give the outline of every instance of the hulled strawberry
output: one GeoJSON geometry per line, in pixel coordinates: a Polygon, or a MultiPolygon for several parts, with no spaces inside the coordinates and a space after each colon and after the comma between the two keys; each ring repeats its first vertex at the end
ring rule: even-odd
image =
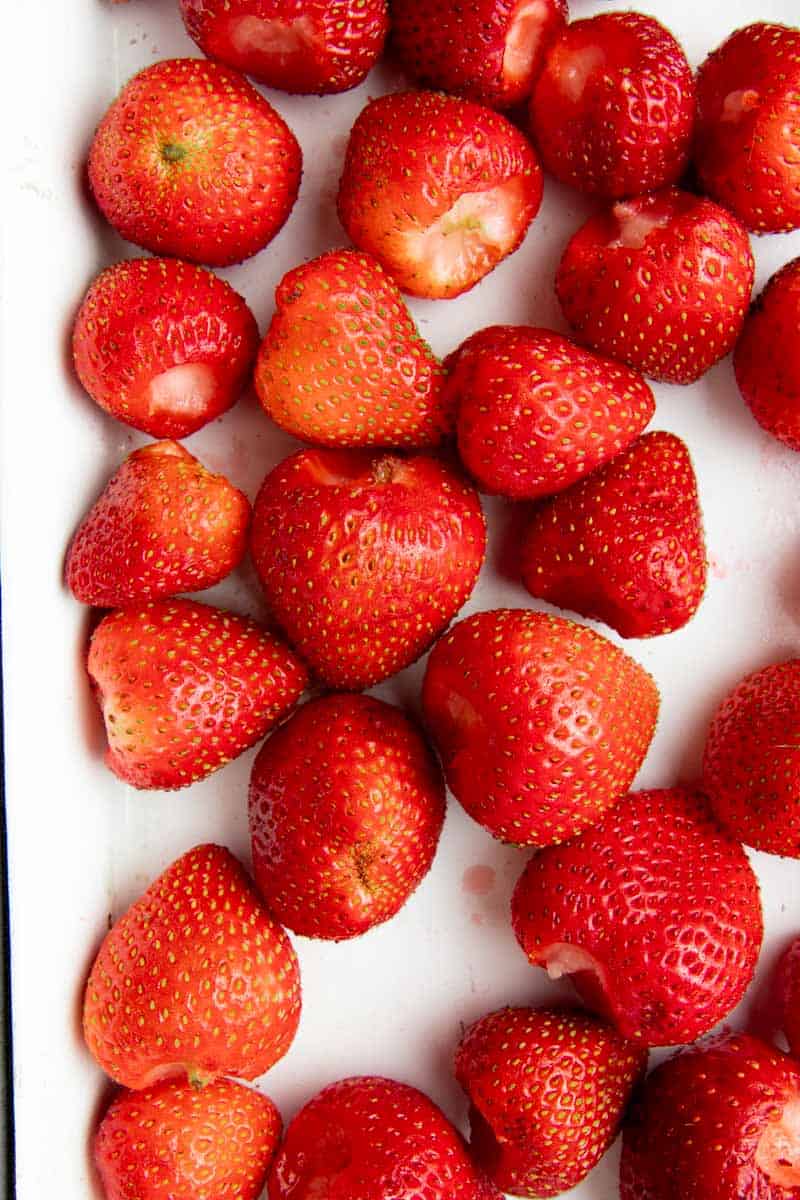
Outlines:
{"type": "Polygon", "coordinates": [[[800,449],[800,350],[796,333],[800,327],[800,258],[796,258],[779,270],[770,280],[748,314],[734,354],[734,368],[739,388],[754,417],[763,428],[796,451],[800,449]]]}
{"type": "Polygon", "coordinates": [[[791,1054],[796,1058],[800,1057],[800,937],[797,937],[786,947],[777,964],[772,982],[772,988],[775,1000],[775,1009],[780,1027],[785,1034],[791,1054]]]}
{"type": "Polygon", "coordinates": [[[450,298],[469,289],[519,246],[541,203],[542,175],[535,153],[525,138],[507,119],[474,103],[431,92],[403,92],[383,96],[370,102],[357,118],[350,135],[338,196],[339,216],[348,235],[357,247],[374,255],[402,290],[424,298],[450,298]]]}

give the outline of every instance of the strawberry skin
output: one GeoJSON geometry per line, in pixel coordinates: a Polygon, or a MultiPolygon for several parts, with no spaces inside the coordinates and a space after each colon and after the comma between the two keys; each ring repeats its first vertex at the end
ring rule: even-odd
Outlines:
{"type": "Polygon", "coordinates": [[[556,289],[564,314],[583,342],[602,353],[617,358],[656,380],[685,384],[695,381],[733,348],[744,322],[753,285],[754,263],[747,233],[737,219],[713,202],[673,188],[618,203],[589,218],[569,242],[557,272],[556,289]]]}
{"type": "Polygon", "coordinates": [[[482,490],[516,499],[534,499],[562,490],[624,449],[643,430],[655,411],[654,397],[646,381],[635,371],[579,347],[553,331],[523,326],[492,326],[473,334],[446,361],[448,375],[444,390],[445,404],[456,409],[458,446],[461,459],[482,490]]]}
{"type": "Polygon", "coordinates": [[[583,1000],[613,1022],[622,1035],[648,1045],[667,1045],[691,1041],[709,1030],[738,1004],[751,981],[761,945],[763,929],[758,883],[742,847],[716,825],[702,796],[681,788],[632,793],[604,815],[599,823],[563,846],[547,848],[530,860],[517,885],[512,902],[512,921],[517,938],[532,964],[545,968],[553,979],[569,974],[583,1000]]]}
{"type": "Polygon", "coordinates": [[[299,966],[287,935],[263,907],[241,865],[226,848],[210,844],[195,847],[169,866],[108,932],[91,969],[84,996],[83,1031],[90,1052],[110,1077],[127,1088],[144,1089],[165,1078],[186,1077],[197,1086],[225,1073],[253,1080],[287,1053],[298,1027],[301,1006],[299,966]]]}
{"type": "Polygon", "coordinates": [[[374,255],[403,291],[426,298],[451,298],[468,290],[520,245],[541,203],[542,174],[534,151],[521,133],[504,117],[475,103],[431,92],[404,92],[386,95],[370,102],[357,118],[350,135],[338,196],[339,217],[351,241],[360,249],[374,255]]]}
{"type": "Polygon", "coordinates": [[[533,596],[608,624],[624,637],[650,637],[680,629],[695,613],[704,595],[707,569],[705,545],[696,479],[688,449],[682,440],[669,432],[648,432],[611,461],[573,487],[537,507],[520,545],[520,565],[523,582],[533,596]]]}
{"type": "Polygon", "coordinates": [[[419,334],[398,289],[373,257],[350,250],[333,251],[287,273],[276,290],[276,311],[259,351],[255,376],[256,389],[264,411],[282,428],[306,442],[339,447],[380,446],[424,447],[437,445],[454,430],[452,407],[442,395],[443,371],[435,356],[419,334]]]}
{"type": "Polygon", "coordinates": [[[305,936],[337,940],[356,936],[396,915],[431,867],[445,815],[445,790],[439,767],[419,731],[401,711],[374,698],[358,695],[332,695],[307,703],[267,740],[256,758],[251,776],[249,802],[253,868],[256,884],[272,914],[292,931],[305,936]]]}
{"type": "Polygon", "coordinates": [[[734,354],[734,368],[739,389],[755,418],[764,429],[795,450],[800,450],[800,349],[796,332],[800,326],[800,257],[789,262],[772,277],[748,314],[734,354]]]}
{"type": "Polygon", "coordinates": [[[227,283],[201,267],[167,258],[128,259],[106,269],[92,283],[78,313],[72,335],[73,360],[80,382],[95,402],[117,419],[156,438],[186,438],[234,405],[248,378],[258,347],[258,326],[244,299],[227,283]]]}
{"type": "Polygon", "coordinates": [[[204,778],[257,742],[294,705],[307,683],[305,668],[286,646],[251,620],[190,600],[152,602],[109,614],[99,624],[92,635],[86,667],[103,717],[108,741],[105,762],[126,784],[145,789],[178,789],[204,778]]]}
{"type": "Polygon", "coordinates": [[[244,77],[225,67],[200,59],[184,58],[161,61],[135,74],[112,103],[96,131],[89,153],[88,171],[92,192],[103,215],[123,238],[153,252],[216,266],[230,265],[257,253],[275,236],[285,222],[297,196],[301,170],[301,151],[296,139],[279,114],[244,77]]]}
{"type": "Polygon", "coordinates": [[[800,1057],[800,936],[789,944],[782,955],[774,972],[773,989],[780,1026],[786,1037],[791,1054],[796,1058],[800,1057]]]}
{"type": "Polygon", "coordinates": [[[621,1037],[611,1026],[588,1014],[570,1009],[505,1008],[481,1018],[465,1032],[455,1057],[456,1077],[470,1100],[471,1154],[502,1192],[522,1197],[554,1197],[580,1183],[613,1142],[635,1083],[644,1071],[648,1053],[639,1045],[621,1037]]]}
{"type": "Polygon", "coordinates": [[[436,460],[420,455],[408,458],[355,451],[304,450],[281,462],[264,480],[254,507],[250,550],[273,616],[316,674],[333,689],[360,690],[381,681],[415,661],[447,626],[471,594],[485,556],[485,522],[477,494],[462,478],[436,460]]]}
{"type": "Polygon", "coordinates": [[[226,1079],[217,1079],[201,1088],[180,1080],[164,1081],[144,1090],[123,1092],[115,1098],[103,1117],[93,1142],[94,1159],[107,1200],[218,1200],[222,1197],[256,1200],[262,1191],[269,1165],[280,1141],[282,1122],[275,1105],[261,1093],[226,1079]]]}
{"type": "Polygon", "coordinates": [[[133,452],[121,465],[76,531],[67,555],[65,578],[75,597],[83,603],[100,607],[120,608],[189,591],[198,591],[213,586],[232,571],[245,554],[250,508],[247,498],[221,475],[214,475],[178,443],[164,440],[133,452]]]}
{"type": "Polygon", "coordinates": [[[655,728],[659,699],[655,682],[640,665],[599,634],[573,622],[531,610],[501,609],[474,614],[457,623],[436,645],[428,660],[422,696],[426,722],[442,759],[448,786],[467,812],[496,838],[520,845],[544,846],[562,841],[594,823],[627,791],[647,752],[655,728]]]}
{"type": "Polygon", "coordinates": [[[697,76],[698,110],[694,160],[702,190],[736,214],[746,227],[758,233],[789,231],[800,227],[800,29],[759,21],[735,32],[702,63],[697,76]]]}

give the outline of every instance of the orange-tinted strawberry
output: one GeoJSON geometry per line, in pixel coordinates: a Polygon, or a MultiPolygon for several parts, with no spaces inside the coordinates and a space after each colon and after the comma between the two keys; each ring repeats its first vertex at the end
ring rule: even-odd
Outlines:
{"type": "Polygon", "coordinates": [[[797,335],[800,324],[800,257],[788,263],[772,277],[748,314],[734,354],[734,365],[738,386],[754,417],[763,428],[795,450],[800,450],[800,346],[797,335]]]}

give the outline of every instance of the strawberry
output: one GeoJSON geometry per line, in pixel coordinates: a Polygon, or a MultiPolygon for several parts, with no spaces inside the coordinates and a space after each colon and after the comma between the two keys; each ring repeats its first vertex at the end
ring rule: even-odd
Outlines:
{"type": "Polygon", "coordinates": [[[689,1042],[709,1030],[738,1004],[752,978],[763,934],[758,883],[742,847],[715,824],[702,795],[678,788],[633,793],[604,815],[598,824],[563,846],[547,848],[529,862],[517,885],[511,905],[515,934],[532,963],[546,969],[553,979],[569,974],[584,1001],[612,1021],[623,1035],[653,1046],[689,1042]]]}
{"type": "Polygon", "coordinates": [[[101,121],[90,148],[88,167],[91,190],[104,216],[123,238],[151,251],[216,266],[230,265],[254,254],[272,240],[286,220],[297,196],[301,169],[301,148],[278,112],[239,73],[205,60],[186,58],[161,61],[139,72],[126,84],[101,121]]]}
{"type": "Polygon", "coordinates": [[[403,291],[426,298],[451,298],[469,289],[519,246],[542,201],[542,174],[535,153],[523,135],[505,118],[474,103],[431,92],[403,92],[383,96],[368,103],[357,119],[350,134],[338,197],[339,216],[348,235],[357,247],[374,255],[403,291]]]}
{"type": "Polygon", "coordinates": [[[179,0],[186,31],[206,55],[255,78],[265,85],[292,93],[330,94],[344,91],[361,84],[381,53],[388,28],[387,0],[179,0]]]}
{"type": "Polygon", "coordinates": [[[650,387],[637,372],[579,347],[560,335],[549,330],[520,326],[491,326],[472,335],[445,362],[448,372],[443,401],[457,410],[458,449],[462,460],[482,490],[516,499],[534,499],[563,489],[622,450],[641,432],[653,415],[655,404],[650,387]]]}
{"type": "Polygon", "coordinates": [[[124,1087],[142,1089],[168,1078],[185,1078],[197,1087],[224,1073],[252,1079],[264,1073],[287,1052],[296,1032],[300,1014],[300,981],[297,960],[286,933],[264,909],[241,865],[225,847],[201,844],[171,864],[106,934],[91,970],[84,995],[83,1028],[87,1046],[105,1072],[124,1087]]]}
{"type": "Polygon", "coordinates": [[[796,333],[800,325],[800,257],[787,263],[772,277],[747,316],[734,356],[735,373],[739,388],[754,417],[763,428],[796,451],[800,449],[800,351],[796,333]]]}
{"type": "Polygon", "coordinates": [[[506,109],[525,99],[530,93],[548,47],[565,25],[567,16],[567,0],[453,0],[438,0],[434,6],[421,0],[392,0],[392,44],[403,68],[426,86],[456,93],[493,108],[506,109]]]}
{"type": "Polygon", "coordinates": [[[117,419],[158,439],[187,437],[234,405],[248,378],[258,345],[258,326],[244,299],[228,284],[205,269],[170,258],[128,259],[104,270],[93,282],[82,303],[73,328],[72,348],[75,367],[81,383],[95,402],[117,419]]]}
{"type": "Polygon", "coordinates": [[[443,631],[469,597],[477,579],[485,552],[485,523],[477,493],[455,473],[434,459],[418,456],[407,458],[354,451],[304,450],[283,461],[265,478],[254,506],[251,552],[271,610],[291,641],[322,680],[335,689],[357,690],[378,683],[416,660],[443,631]]]}
{"type": "Polygon", "coordinates": [[[503,609],[467,616],[437,643],[428,661],[422,695],[426,722],[442,758],[448,785],[467,812],[495,837],[514,844],[542,846],[560,842],[592,824],[625,793],[643,761],[654,732],[659,701],[656,685],[642,667],[604,637],[581,625],[531,610],[503,609]]]}
{"type": "Polygon", "coordinates": [[[256,390],[265,411],[277,424],[298,438],[318,444],[336,446],[433,446],[453,431],[453,413],[442,397],[442,370],[432,351],[420,336],[396,286],[373,257],[350,250],[332,251],[287,273],[276,290],[276,310],[259,352],[255,377],[256,390]]]}
{"type": "Polygon", "coordinates": [[[530,118],[535,141],[545,169],[561,181],[587,193],[612,198],[634,196],[677,182],[688,165],[695,114],[695,92],[692,70],[681,47],[670,32],[654,18],[637,12],[614,12],[571,23],[550,48],[531,99],[530,118]]]}
{"type": "Polygon", "coordinates": [[[258,1200],[281,1135],[282,1122],[276,1107],[265,1095],[226,1079],[219,1079],[199,1089],[185,1081],[167,1080],[137,1092],[127,1091],[118,1095],[105,1113],[94,1140],[94,1157],[107,1200],[219,1200],[222,1196],[246,1200],[258,1200]]]}
{"type": "Polygon", "coordinates": [[[245,618],[190,600],[170,600],[114,612],[103,619],[92,635],[86,667],[104,720],[108,745],[104,761],[121,780],[137,788],[176,789],[202,779],[257,742],[296,702],[306,683],[306,671],[291,651],[267,631],[245,618]]]}
{"type": "Polygon", "coordinates": [[[702,190],[736,214],[746,227],[759,233],[788,231],[800,227],[800,28],[757,22],[735,32],[702,63],[697,78],[698,113],[694,160],[702,190]]]}
{"type": "Polygon", "coordinates": [[[706,552],[695,475],[686,443],[671,433],[658,431],[645,434],[608,464],[536,509],[520,544],[520,565],[523,582],[533,596],[608,624],[624,637],[648,637],[670,632],[684,626],[700,605],[706,585],[706,552]]]}
{"type": "Polygon", "coordinates": [[[374,698],[358,695],[332,695],[302,706],[263,746],[254,763],[250,784],[250,824],[254,878],[268,908],[283,924],[298,934],[335,940],[356,936],[396,915],[431,867],[444,817],[446,794],[438,765],[416,727],[399,710],[374,698]]]}
{"type": "Polygon", "coordinates": [[[746,231],[734,217],[712,202],[673,188],[616,204],[589,218],[568,243],[557,273],[556,289],[564,314],[585,343],[640,370],[654,379],[677,383],[692,383],[733,348],[745,319],[753,282],[754,264],[746,231]]]}
{"type": "Polygon", "coordinates": [[[620,1174],[620,1200],[790,1200],[800,1194],[800,1070],[794,1061],[753,1036],[726,1033],[701,1046],[687,1048],[654,1069],[638,1096],[625,1129],[620,1174]]]}
{"type": "Polygon", "coordinates": [[[177,442],[163,441],[135,450],[120,466],[76,531],[66,558],[66,580],[76,598],[83,603],[103,607],[122,607],[213,586],[231,572],[244,556],[250,508],[247,498],[221,475],[213,475],[177,442]]]}
{"type": "Polygon", "coordinates": [[[576,1186],[597,1163],[615,1138],[634,1084],[644,1071],[648,1053],[642,1047],[621,1037],[612,1027],[590,1015],[566,1009],[505,1008],[479,1019],[465,1032],[456,1055],[456,1077],[470,1100],[471,1154],[501,1191],[523,1197],[551,1197],[576,1186]]]}
{"type": "Polygon", "coordinates": [[[796,937],[786,948],[779,960],[774,973],[773,990],[776,1003],[775,1009],[780,1025],[786,1037],[790,1051],[796,1059],[800,1054],[800,937],[796,937]]]}
{"type": "Polygon", "coordinates": [[[759,850],[800,859],[800,746],[796,735],[800,721],[800,659],[793,659],[758,670],[742,680],[722,702],[711,723],[704,752],[703,784],[718,820],[738,839],[759,850]]]}

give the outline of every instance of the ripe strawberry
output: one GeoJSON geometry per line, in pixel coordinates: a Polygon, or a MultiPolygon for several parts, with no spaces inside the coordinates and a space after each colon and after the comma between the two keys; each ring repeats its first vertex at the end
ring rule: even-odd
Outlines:
{"type": "Polygon", "coordinates": [[[505,109],[517,104],[529,95],[551,42],[565,26],[567,15],[567,0],[468,0],[438,0],[435,6],[420,0],[392,0],[392,44],[404,69],[426,86],[459,94],[494,108],[505,109]]]}
{"type": "Polygon", "coordinates": [[[739,1002],[752,978],[763,933],[758,883],[742,847],[717,827],[700,795],[681,788],[633,793],[606,814],[599,823],[564,846],[547,848],[529,862],[517,885],[512,902],[513,930],[531,962],[546,969],[553,979],[568,973],[585,1002],[615,1023],[622,1035],[652,1046],[689,1042],[712,1028],[739,1002]]]}
{"type": "Polygon", "coordinates": [[[712,721],[704,751],[703,784],[718,820],[738,839],[759,850],[800,859],[800,746],[797,735],[800,718],[800,658],[766,667],[745,677],[722,702],[712,721]]]}
{"type": "Polygon", "coordinates": [[[678,181],[688,165],[695,114],[695,91],[692,70],[681,47],[670,32],[654,18],[637,12],[604,13],[570,24],[551,47],[533,92],[530,114],[533,133],[545,169],[561,181],[587,193],[613,198],[638,195],[678,181]]]}
{"type": "Polygon", "coordinates": [[[473,334],[446,361],[449,372],[444,391],[444,404],[457,410],[458,449],[462,460],[482,490],[516,499],[533,499],[564,489],[626,447],[644,428],[656,409],[652,393],[644,379],[631,369],[583,349],[553,331],[523,326],[492,326],[473,334]]]}
{"type": "Polygon", "coordinates": [[[524,584],[533,596],[608,624],[624,637],[649,637],[679,629],[693,616],[703,597],[706,581],[706,552],[695,475],[686,443],[669,432],[648,432],[604,466],[573,487],[537,507],[520,545],[520,566],[524,584]]]}
{"type": "Polygon", "coordinates": [[[428,298],[451,298],[469,289],[519,246],[542,201],[542,174],[535,153],[525,138],[506,118],[473,103],[429,91],[388,94],[370,102],[357,118],[350,135],[338,198],[339,218],[355,246],[374,255],[404,292],[428,298]]]}
{"type": "Polygon", "coordinates": [[[258,345],[258,327],[245,301],[230,285],[205,269],[173,259],[150,258],[126,260],[103,271],[89,288],[77,316],[72,337],[74,364],[81,383],[93,400],[114,417],[157,438],[181,438],[191,434],[229,409],[236,401],[249,376],[258,345]]]}
{"type": "Polygon", "coordinates": [[[258,741],[295,703],[306,684],[306,670],[290,650],[268,632],[246,618],[189,600],[170,600],[110,613],[92,633],[87,669],[104,720],[108,745],[104,761],[119,778],[137,788],[176,789],[206,777],[258,741]]]}
{"type": "Polygon", "coordinates": [[[800,937],[793,940],[781,956],[774,974],[773,987],[776,1003],[775,1007],[780,1025],[786,1037],[791,1054],[796,1058],[800,1055],[800,937]]]}
{"type": "Polygon", "coordinates": [[[276,310],[259,352],[254,383],[263,407],[276,423],[298,438],[318,444],[336,446],[433,446],[453,431],[454,417],[442,394],[443,371],[428,345],[422,340],[396,286],[373,257],[347,249],[326,254],[287,273],[276,290],[276,310]]]}
{"type": "Polygon", "coordinates": [[[484,558],[485,523],[477,493],[457,475],[434,459],[422,456],[408,458],[351,451],[305,450],[287,458],[266,477],[254,505],[251,550],[272,614],[315,672],[331,687],[354,691],[376,683],[415,661],[447,626],[471,594],[484,558]]]}
{"type": "Polygon", "coordinates": [[[762,427],[795,450],[800,450],[800,350],[796,333],[800,325],[800,257],[788,263],[772,277],[747,316],[742,333],[734,353],[734,365],[738,386],[754,417],[762,427]]]}
{"type": "Polygon", "coordinates": [[[701,186],[708,194],[735,213],[748,228],[760,233],[786,231],[800,227],[800,29],[759,21],[735,32],[702,63],[697,78],[698,115],[694,158],[701,186]]]}
{"type": "Polygon", "coordinates": [[[615,1138],[632,1089],[646,1067],[647,1051],[622,1037],[609,1025],[583,1012],[564,1009],[507,1008],[482,1017],[465,1032],[456,1055],[456,1077],[470,1100],[471,1154],[501,1191],[523,1197],[551,1197],[576,1186],[598,1162],[615,1138]]]}
{"type": "Polygon", "coordinates": [[[222,1197],[250,1200],[260,1197],[268,1168],[280,1140],[282,1124],[278,1110],[266,1096],[230,1080],[219,1079],[199,1089],[184,1081],[165,1081],[139,1092],[123,1092],[114,1099],[102,1120],[94,1140],[94,1159],[108,1200],[218,1200],[222,1197]]]}
{"type": "Polygon", "coordinates": [[[185,1077],[197,1087],[224,1073],[252,1079],[264,1073],[287,1052],[296,1032],[300,1014],[300,981],[297,960],[286,933],[264,909],[241,865],[225,847],[201,844],[186,853],[166,869],[108,932],[92,966],[84,996],[83,1029],[88,1048],[105,1072],[125,1087],[142,1089],[166,1078],[185,1077]]]}
{"type": "Polygon", "coordinates": [[[233,264],[261,250],[281,229],[297,197],[301,168],[301,148],[282,118],[245,78],[236,72],[203,59],[186,58],[160,61],[134,75],[109,107],[94,136],[89,155],[89,180],[97,203],[107,220],[123,238],[154,252],[218,266],[233,264]]]}
{"type": "Polygon", "coordinates": [[[304,705],[264,744],[252,768],[249,800],[253,866],[256,883],[270,911],[288,928],[305,936],[339,940],[356,936],[396,915],[431,867],[444,817],[446,794],[438,765],[416,727],[399,710],[372,697],[334,694],[304,705]]]}
{"type": "Polygon", "coordinates": [[[206,55],[251,76],[270,87],[293,93],[332,94],[360,85],[381,54],[388,27],[387,0],[179,0],[186,30],[206,55]]]}
{"type": "Polygon", "coordinates": [[[442,758],[448,785],[468,813],[495,837],[515,844],[543,846],[562,841],[596,822],[628,789],[646,754],[655,729],[659,700],[656,685],[643,668],[605,638],[582,625],[530,610],[502,609],[477,613],[459,622],[435,647],[428,661],[422,695],[426,721],[442,758]]]}
{"type": "Polygon", "coordinates": [[[557,273],[556,289],[564,314],[586,344],[627,363],[655,379],[677,383],[692,383],[734,347],[746,314],[753,282],[754,264],[746,231],[733,216],[712,202],[672,188],[616,204],[590,218],[569,241],[557,273]]]}

